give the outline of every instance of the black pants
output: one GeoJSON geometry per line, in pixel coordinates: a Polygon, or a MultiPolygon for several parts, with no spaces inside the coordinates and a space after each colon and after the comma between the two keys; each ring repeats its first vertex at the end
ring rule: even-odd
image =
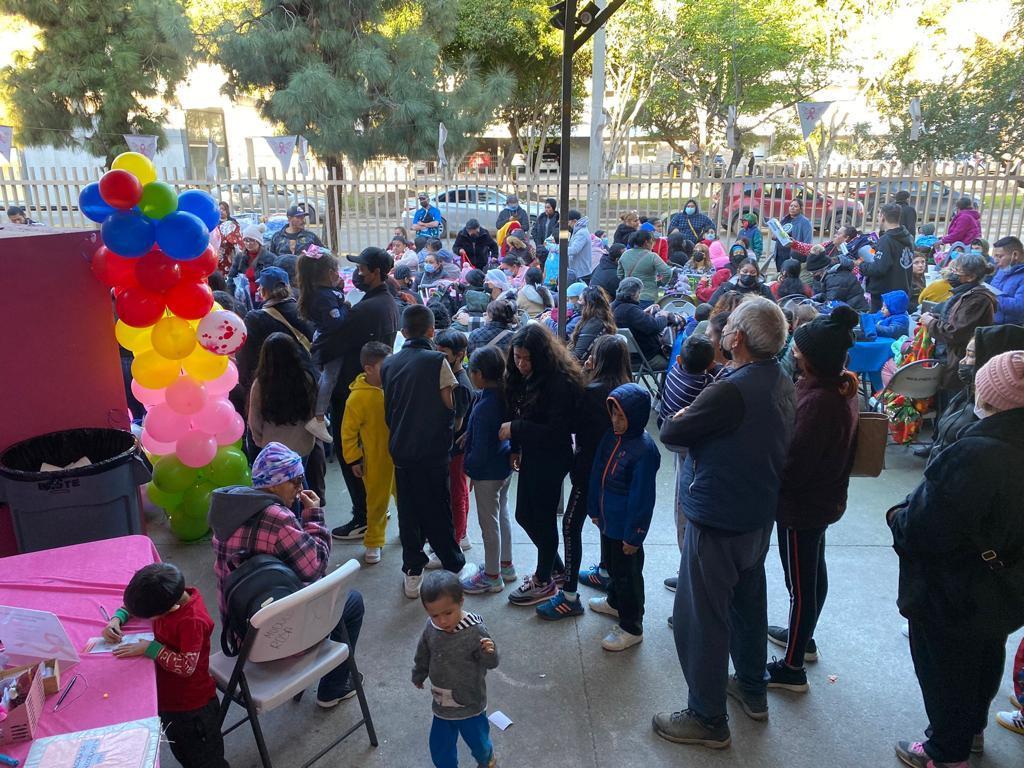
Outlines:
{"type": "Polygon", "coordinates": [[[619,625],[624,630],[635,635],[641,635],[645,601],[644,582],[643,577],[644,551],[642,546],[632,555],[626,555],[623,551],[623,541],[609,538],[602,534],[601,539],[602,558],[609,572],[608,605],[617,610],[619,614],[619,625]]]}
{"type": "MultiPolygon", "coordinates": [[[[331,640],[348,643],[350,650],[350,657],[354,657],[356,645],[360,633],[365,611],[364,602],[360,592],[352,590],[348,596],[339,622],[329,636],[331,640]]],[[[317,696],[321,701],[328,701],[342,695],[348,682],[350,673],[350,661],[346,661],[319,680],[317,696]]]]}
{"type": "Polygon", "coordinates": [[[565,508],[562,520],[565,580],[563,590],[575,593],[578,589],[579,570],[582,562],[582,531],[588,516],[587,512],[589,483],[587,478],[579,478],[573,480],[568,502],[565,508]]]}
{"type": "Polygon", "coordinates": [[[914,664],[930,724],[924,748],[933,761],[954,763],[968,760],[973,736],[985,729],[991,702],[999,690],[1005,659],[1006,634],[993,634],[989,627],[969,624],[951,626],[939,621],[932,622],[911,619],[910,624],[910,646],[914,664]]]}
{"type": "Polygon", "coordinates": [[[537,548],[538,552],[535,579],[540,583],[547,583],[551,577],[552,570],[565,571],[565,566],[558,554],[558,538],[557,513],[566,471],[544,464],[544,457],[537,457],[537,461],[528,463],[524,460],[518,482],[515,518],[537,548]]]}
{"type": "Polygon", "coordinates": [[[324,447],[321,442],[317,440],[311,453],[303,458],[306,487],[317,494],[321,500],[321,506],[325,508],[327,504],[325,479],[326,473],[326,460],[324,447]]]}
{"type": "Polygon", "coordinates": [[[230,768],[224,757],[224,743],[220,728],[220,704],[216,695],[207,704],[198,709],[182,712],[160,712],[160,719],[166,730],[166,734],[172,754],[184,768],[230,768]]]}
{"type": "Polygon", "coordinates": [[[348,493],[352,503],[352,520],[364,526],[367,520],[366,492],[362,479],[355,476],[350,467],[346,464],[342,455],[342,446],[340,436],[340,430],[347,400],[349,383],[339,382],[339,389],[343,387],[345,393],[344,397],[333,397],[331,403],[331,432],[333,440],[333,445],[348,493]]]}
{"type": "Polygon", "coordinates": [[[449,466],[447,462],[435,466],[395,467],[395,478],[400,539],[403,551],[403,572],[409,574],[421,574],[428,560],[423,550],[424,543],[428,542],[446,570],[457,574],[465,566],[465,559],[455,537],[450,498],[449,466]]]}
{"type": "Polygon", "coordinates": [[[803,668],[807,644],[814,635],[815,628],[826,598],[828,589],[827,571],[825,557],[825,528],[797,530],[778,525],[777,529],[780,555],[787,588],[790,595],[789,640],[784,663],[792,667],[803,668]]]}

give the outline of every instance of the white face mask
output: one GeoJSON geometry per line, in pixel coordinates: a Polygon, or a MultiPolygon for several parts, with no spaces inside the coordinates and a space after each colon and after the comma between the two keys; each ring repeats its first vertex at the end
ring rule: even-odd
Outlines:
{"type": "Polygon", "coordinates": [[[975,403],[973,410],[976,416],[980,420],[984,419],[991,414],[985,410],[979,405],[975,403]]]}

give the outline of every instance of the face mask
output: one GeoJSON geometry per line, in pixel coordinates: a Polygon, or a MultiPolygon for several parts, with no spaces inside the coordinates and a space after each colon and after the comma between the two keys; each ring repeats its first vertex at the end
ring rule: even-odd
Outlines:
{"type": "Polygon", "coordinates": [[[691,206],[687,206],[684,210],[684,212],[688,215],[693,215],[696,211],[695,207],[691,206]]]}
{"type": "Polygon", "coordinates": [[[724,342],[720,342],[720,349],[724,358],[729,361],[733,360],[733,355],[732,351],[728,349],[724,346],[724,342]]]}
{"type": "Polygon", "coordinates": [[[756,285],[757,279],[755,276],[747,274],[740,275],[738,282],[741,286],[749,288],[756,285]]]}
{"type": "Polygon", "coordinates": [[[975,376],[975,367],[976,366],[962,363],[958,365],[958,377],[965,385],[973,385],[975,376]]]}
{"type": "Polygon", "coordinates": [[[428,263],[424,263],[424,270],[427,274],[436,272],[437,268],[437,264],[428,263]]]}
{"type": "Polygon", "coordinates": [[[990,415],[989,413],[976,404],[973,409],[974,413],[979,420],[983,420],[990,415]]]}
{"type": "Polygon", "coordinates": [[[715,233],[711,232],[710,232],[705,235],[705,239],[709,241],[714,241],[717,237],[715,233]]]}
{"type": "Polygon", "coordinates": [[[367,286],[365,278],[360,272],[357,271],[353,273],[351,280],[354,288],[364,291],[367,290],[367,286]]]}
{"type": "Polygon", "coordinates": [[[952,288],[955,288],[961,285],[961,278],[959,274],[954,273],[950,275],[947,279],[947,281],[952,288]]]}
{"type": "Polygon", "coordinates": [[[692,259],[695,263],[699,264],[703,262],[704,258],[703,254],[698,254],[693,255],[692,259]]]}

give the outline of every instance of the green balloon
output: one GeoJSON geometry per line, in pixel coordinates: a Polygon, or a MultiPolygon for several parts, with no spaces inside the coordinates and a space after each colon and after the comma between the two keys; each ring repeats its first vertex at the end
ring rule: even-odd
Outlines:
{"type": "Polygon", "coordinates": [[[215,457],[208,466],[208,476],[216,488],[235,484],[240,484],[249,468],[247,459],[242,451],[232,446],[220,447],[215,457]]]}
{"type": "Polygon", "coordinates": [[[155,505],[167,511],[177,508],[183,498],[181,494],[167,494],[151,482],[145,485],[147,495],[150,501],[155,505]]]}
{"type": "Polygon", "coordinates": [[[180,515],[196,519],[207,520],[210,502],[210,495],[216,486],[204,481],[189,488],[184,493],[179,511],[180,515]]]}
{"type": "Polygon", "coordinates": [[[184,541],[195,541],[205,537],[209,529],[206,519],[197,519],[181,514],[174,514],[169,517],[169,523],[171,531],[180,539],[184,541]]]}
{"type": "Polygon", "coordinates": [[[139,205],[141,212],[147,217],[153,220],[158,220],[163,218],[177,210],[177,195],[174,189],[169,184],[159,181],[153,181],[143,186],[143,193],[139,205]]]}
{"type": "Polygon", "coordinates": [[[180,495],[196,483],[197,473],[195,469],[185,466],[175,455],[168,455],[159,459],[154,465],[153,482],[160,490],[169,495],[180,495]]]}

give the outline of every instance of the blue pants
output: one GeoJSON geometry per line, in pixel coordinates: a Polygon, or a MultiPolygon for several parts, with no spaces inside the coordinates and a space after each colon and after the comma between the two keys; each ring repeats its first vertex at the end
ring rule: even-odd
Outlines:
{"type": "Polygon", "coordinates": [[[470,718],[459,720],[447,720],[434,716],[429,739],[430,750],[433,763],[436,768],[458,768],[457,740],[460,734],[469,747],[474,758],[479,766],[487,766],[493,755],[493,747],[489,735],[489,723],[486,712],[470,718]]]}

